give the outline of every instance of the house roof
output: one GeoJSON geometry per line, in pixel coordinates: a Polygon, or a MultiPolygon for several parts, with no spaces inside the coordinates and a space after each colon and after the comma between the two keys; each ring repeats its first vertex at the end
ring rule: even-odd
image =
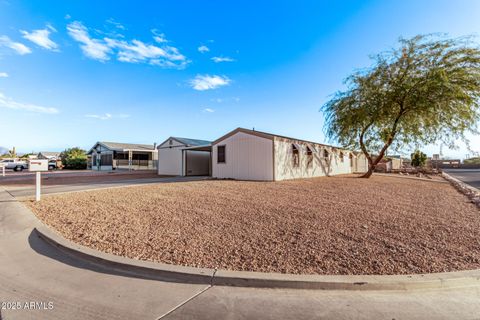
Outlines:
{"type": "Polygon", "coordinates": [[[341,150],[347,150],[345,148],[326,144],[322,143],[305,140],[289,137],[260,131],[247,129],[239,127],[216,140],[212,142],[212,145],[217,143],[239,132],[243,132],[244,133],[258,136],[264,138],[273,140],[275,137],[280,138],[291,140],[298,142],[303,142],[309,144],[313,144],[318,145],[325,146],[338,149],[341,150]]]}
{"type": "Polygon", "coordinates": [[[88,154],[90,154],[94,148],[96,146],[99,144],[110,150],[117,151],[133,150],[138,151],[155,151],[154,145],[152,143],[151,145],[147,144],[137,144],[125,143],[111,142],[99,141],[89,150],[88,154]]]}
{"type": "Polygon", "coordinates": [[[170,137],[188,146],[203,146],[208,145],[212,143],[211,141],[196,139],[187,138],[177,137],[170,137]]]}
{"type": "Polygon", "coordinates": [[[207,146],[211,145],[211,141],[196,139],[189,138],[175,137],[171,136],[163,142],[159,144],[157,148],[158,148],[170,140],[174,140],[188,147],[203,146],[207,146]]]}
{"type": "Polygon", "coordinates": [[[43,156],[50,157],[56,157],[60,156],[61,152],[50,152],[42,151],[37,154],[42,154],[43,156]]]}

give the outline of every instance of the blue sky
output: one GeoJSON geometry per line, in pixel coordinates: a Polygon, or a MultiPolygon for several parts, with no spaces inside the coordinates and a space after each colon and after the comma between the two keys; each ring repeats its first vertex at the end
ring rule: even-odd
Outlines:
{"type": "MultiPolygon", "coordinates": [[[[398,38],[433,32],[442,32],[454,36],[477,34],[480,28],[480,1],[274,1],[260,3],[256,1],[158,1],[154,2],[126,1],[107,2],[79,1],[24,1],[0,0],[0,146],[9,147],[16,146],[19,151],[61,150],[67,147],[78,146],[88,149],[98,140],[145,143],[161,142],[171,135],[212,140],[239,126],[322,142],[326,142],[323,132],[323,116],[319,109],[334,92],[343,88],[343,79],[356,69],[370,65],[369,55],[395,47],[398,38]]],[[[445,155],[463,157],[468,152],[463,146],[457,151],[443,150],[445,155]]],[[[480,152],[480,138],[472,137],[472,148],[480,152]]],[[[430,146],[425,149],[430,153],[438,151],[438,146],[430,146]]]]}

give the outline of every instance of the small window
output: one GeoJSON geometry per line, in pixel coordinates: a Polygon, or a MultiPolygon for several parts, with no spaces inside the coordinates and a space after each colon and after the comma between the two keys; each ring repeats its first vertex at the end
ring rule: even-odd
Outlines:
{"type": "Polygon", "coordinates": [[[296,145],[292,144],[292,161],[293,167],[298,167],[299,165],[299,151],[296,145]]]}
{"type": "Polygon", "coordinates": [[[310,148],[310,147],[307,146],[306,148],[307,162],[307,168],[311,168],[313,165],[313,152],[310,148]]]}
{"type": "Polygon", "coordinates": [[[226,158],[225,156],[226,146],[224,145],[222,146],[217,146],[217,163],[225,163],[226,158]]]}
{"type": "Polygon", "coordinates": [[[343,164],[344,161],[344,153],[342,152],[339,153],[340,160],[343,164]]]}
{"type": "Polygon", "coordinates": [[[173,140],[171,139],[170,138],[169,143],[170,146],[173,145],[173,140]]]}
{"type": "Polygon", "coordinates": [[[324,158],[328,158],[329,157],[329,153],[325,148],[323,151],[323,156],[324,158]]]}

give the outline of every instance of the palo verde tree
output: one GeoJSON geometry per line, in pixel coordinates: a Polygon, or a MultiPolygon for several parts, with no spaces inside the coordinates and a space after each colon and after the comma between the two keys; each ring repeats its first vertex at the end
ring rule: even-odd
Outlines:
{"type": "Polygon", "coordinates": [[[480,119],[479,99],[480,95],[480,50],[467,38],[448,39],[431,35],[399,40],[400,47],[375,56],[373,66],[368,69],[356,72],[346,79],[347,91],[338,92],[321,108],[326,117],[326,133],[328,137],[347,147],[361,149],[368,160],[368,171],[362,177],[368,178],[389,148],[396,150],[438,142],[453,148],[457,139],[469,143],[465,135],[469,132],[477,133],[477,124],[480,119]]]}

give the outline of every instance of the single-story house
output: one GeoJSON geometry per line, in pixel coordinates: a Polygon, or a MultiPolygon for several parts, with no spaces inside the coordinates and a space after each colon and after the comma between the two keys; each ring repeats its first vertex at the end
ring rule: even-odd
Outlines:
{"type": "Polygon", "coordinates": [[[211,175],[211,141],[177,137],[170,137],[157,147],[158,153],[158,175],[177,175],[188,176],[211,175]]]}
{"type": "Polygon", "coordinates": [[[219,178],[230,178],[244,180],[256,180],[277,181],[291,179],[343,174],[366,171],[367,163],[366,159],[362,154],[337,147],[273,134],[240,128],[238,128],[212,142],[212,177],[219,178]]]}
{"type": "MultiPolygon", "coordinates": [[[[210,175],[215,178],[226,179],[269,181],[277,181],[290,179],[316,177],[322,176],[362,172],[366,172],[368,167],[367,160],[362,153],[351,151],[341,148],[304,140],[263,132],[241,128],[237,128],[209,144],[194,146],[180,146],[181,154],[177,153],[176,159],[159,156],[159,168],[166,166],[174,168],[174,161],[178,170],[170,174],[189,175],[189,168],[198,166],[196,158],[190,157],[184,154],[194,152],[203,152],[203,168],[206,168],[206,160],[208,155],[210,170],[208,174],[206,169],[203,170],[204,175],[210,175]],[[168,159],[168,164],[162,163],[168,159]]],[[[161,145],[165,146],[170,143],[168,139],[161,145]]],[[[174,139],[172,143],[172,150],[176,143],[174,139]]]]}
{"type": "Polygon", "coordinates": [[[93,170],[114,170],[118,169],[135,170],[156,170],[158,158],[158,152],[155,144],[150,145],[146,144],[116,143],[118,142],[105,142],[97,142],[87,153],[90,162],[89,166],[93,170]]]}
{"type": "Polygon", "coordinates": [[[57,160],[59,160],[61,152],[52,152],[42,151],[38,153],[37,158],[40,159],[57,160]]]}

